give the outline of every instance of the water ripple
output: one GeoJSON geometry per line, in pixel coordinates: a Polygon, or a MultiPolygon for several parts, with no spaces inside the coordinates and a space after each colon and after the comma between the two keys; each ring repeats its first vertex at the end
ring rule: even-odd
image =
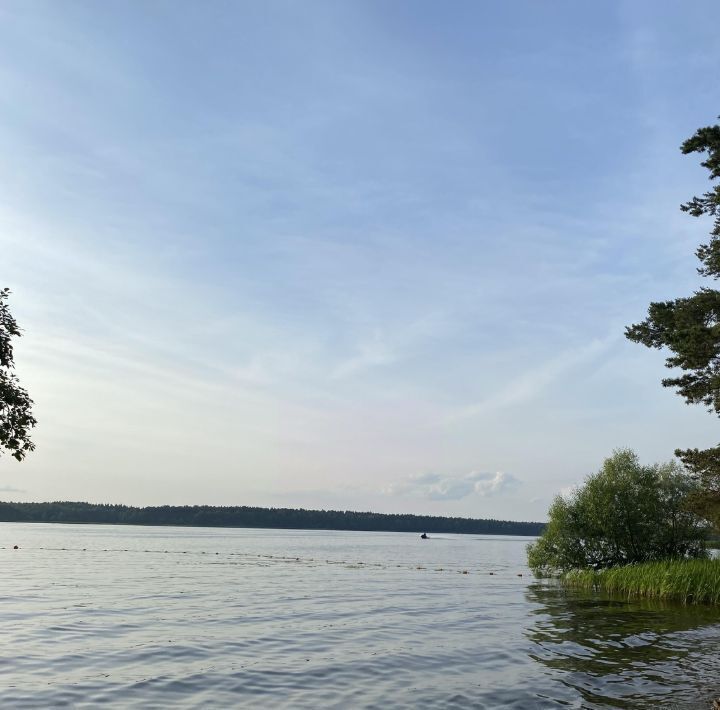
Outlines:
{"type": "Polygon", "coordinates": [[[641,604],[569,592],[533,582],[524,563],[524,539],[450,537],[427,544],[402,534],[33,525],[0,525],[7,539],[22,540],[20,551],[0,547],[3,567],[0,614],[4,643],[0,648],[2,707],[34,708],[106,705],[127,708],[205,707],[334,708],[699,708],[718,695],[720,618],[715,609],[641,604]]]}

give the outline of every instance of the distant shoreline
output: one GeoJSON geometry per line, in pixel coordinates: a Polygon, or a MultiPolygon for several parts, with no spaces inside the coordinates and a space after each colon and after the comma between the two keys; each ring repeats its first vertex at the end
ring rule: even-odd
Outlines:
{"type": "Polygon", "coordinates": [[[545,527],[545,523],[487,519],[346,511],[254,507],[248,506],[156,506],[138,507],[115,504],[94,504],[83,502],[56,501],[37,503],[0,502],[0,522],[145,525],[156,526],[324,530],[376,532],[441,533],[529,536],[539,536],[545,527]]]}

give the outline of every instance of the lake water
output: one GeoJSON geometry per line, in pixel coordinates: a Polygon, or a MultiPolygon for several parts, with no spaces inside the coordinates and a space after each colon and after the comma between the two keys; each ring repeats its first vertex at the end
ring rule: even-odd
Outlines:
{"type": "Polygon", "coordinates": [[[720,693],[720,611],[711,608],[653,605],[565,592],[551,584],[537,584],[525,566],[525,538],[442,535],[423,542],[415,534],[23,524],[0,524],[0,708],[48,707],[227,708],[403,708],[707,708],[720,693]]]}

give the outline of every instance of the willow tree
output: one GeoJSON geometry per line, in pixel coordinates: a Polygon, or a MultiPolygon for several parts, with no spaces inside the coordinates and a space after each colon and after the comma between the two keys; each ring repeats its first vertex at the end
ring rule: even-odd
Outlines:
{"type": "Polygon", "coordinates": [[[32,400],[25,389],[21,387],[14,371],[13,347],[12,338],[21,336],[21,332],[7,305],[7,301],[10,292],[7,288],[0,290],[0,456],[5,448],[19,462],[36,447],[30,438],[30,430],[37,424],[32,412],[32,400]]]}
{"type": "MultiPolygon", "coordinates": [[[[677,393],[689,404],[700,404],[716,415],[720,417],[720,290],[710,287],[703,287],[690,296],[669,301],[650,303],[647,320],[626,328],[626,336],[631,340],[653,348],[666,348],[671,354],[666,360],[666,367],[682,371],[676,375],[662,380],[663,386],[676,388],[677,393]]],[[[679,449],[675,452],[700,483],[700,489],[693,502],[697,511],[720,528],[720,445],[707,449],[679,449]]],[[[698,248],[696,254],[701,263],[698,271],[701,276],[713,280],[720,278],[720,184],[715,184],[706,192],[681,205],[681,210],[695,217],[710,217],[713,221],[709,241],[698,248]]],[[[710,182],[720,178],[720,124],[701,128],[680,146],[683,154],[702,153],[706,159],[700,164],[708,170],[710,182]]]]}

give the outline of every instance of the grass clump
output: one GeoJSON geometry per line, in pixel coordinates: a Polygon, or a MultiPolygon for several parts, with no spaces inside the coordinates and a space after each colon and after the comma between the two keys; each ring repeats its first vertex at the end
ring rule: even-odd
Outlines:
{"type": "Polygon", "coordinates": [[[683,559],[640,563],[598,570],[584,569],[572,570],[563,575],[561,579],[566,586],[586,590],[601,589],[612,594],[618,594],[630,597],[694,603],[720,604],[720,559],[683,559]]]}

